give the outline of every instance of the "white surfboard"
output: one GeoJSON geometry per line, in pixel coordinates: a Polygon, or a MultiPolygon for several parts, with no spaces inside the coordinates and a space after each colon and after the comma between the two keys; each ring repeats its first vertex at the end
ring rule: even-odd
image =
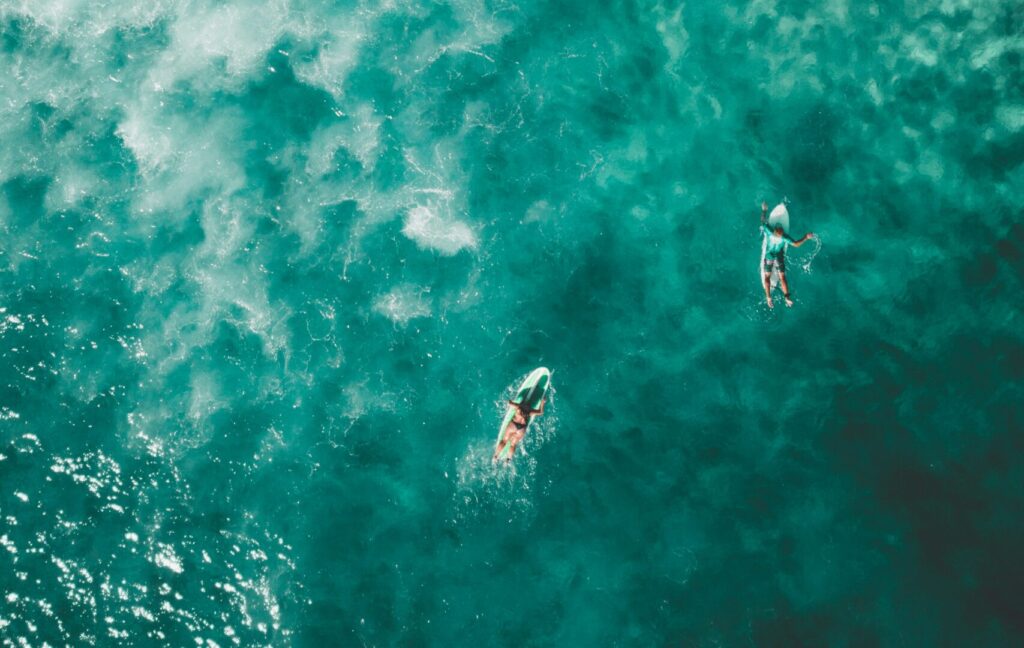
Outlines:
{"type": "Polygon", "coordinates": [[[772,209],[768,217],[768,222],[769,226],[774,228],[777,225],[781,225],[786,234],[790,234],[790,222],[788,210],[784,203],[780,203],[772,209]]]}

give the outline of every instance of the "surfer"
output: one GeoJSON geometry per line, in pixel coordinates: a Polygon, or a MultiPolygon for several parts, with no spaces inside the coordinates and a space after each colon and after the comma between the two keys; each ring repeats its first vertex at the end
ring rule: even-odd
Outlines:
{"type": "Polygon", "coordinates": [[[532,416],[539,416],[543,414],[546,398],[541,401],[539,409],[535,410],[530,409],[524,404],[508,400],[509,405],[515,408],[512,418],[507,427],[503,438],[498,445],[492,458],[492,462],[497,460],[505,446],[509,444],[509,451],[505,461],[511,460],[517,446],[522,441],[532,416]]]}
{"type": "Polygon", "coordinates": [[[762,201],[761,230],[766,239],[763,269],[763,283],[768,307],[773,308],[773,302],[771,294],[771,275],[774,268],[779,272],[779,280],[787,306],[791,307],[793,303],[789,291],[785,273],[785,257],[786,247],[791,244],[798,247],[816,235],[808,233],[798,240],[794,240],[786,233],[781,225],[777,224],[772,228],[768,223],[768,204],[762,201]]]}

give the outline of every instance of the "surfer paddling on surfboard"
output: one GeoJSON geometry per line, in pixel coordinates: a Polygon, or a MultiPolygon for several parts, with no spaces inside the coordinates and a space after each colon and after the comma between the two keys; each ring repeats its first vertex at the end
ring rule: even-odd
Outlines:
{"type": "Polygon", "coordinates": [[[492,458],[493,463],[504,458],[506,462],[511,460],[517,446],[522,442],[532,417],[543,414],[551,377],[550,369],[539,367],[526,376],[513,396],[504,407],[505,413],[501,421],[494,454],[492,458]]]}
{"type": "Polygon", "coordinates": [[[546,399],[540,401],[540,408],[535,410],[530,409],[524,404],[509,400],[508,404],[514,409],[512,418],[505,430],[503,439],[499,442],[491,461],[496,462],[508,444],[509,450],[505,460],[510,461],[517,446],[522,440],[532,417],[543,415],[546,399]]]}
{"type": "Polygon", "coordinates": [[[768,204],[762,201],[761,228],[764,238],[763,283],[768,307],[773,308],[771,277],[773,270],[777,270],[780,283],[787,306],[791,307],[793,304],[788,287],[785,272],[785,254],[787,246],[791,244],[797,248],[808,240],[814,238],[814,233],[808,233],[798,240],[791,238],[780,223],[770,224],[768,216],[768,204]]]}

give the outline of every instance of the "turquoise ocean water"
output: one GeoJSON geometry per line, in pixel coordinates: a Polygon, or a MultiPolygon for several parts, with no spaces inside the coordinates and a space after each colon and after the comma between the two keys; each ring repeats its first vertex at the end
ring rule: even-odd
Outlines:
{"type": "Polygon", "coordinates": [[[0,636],[4,645],[341,646],[851,646],[1020,645],[1024,631],[1024,416],[1024,216],[1024,9],[997,0],[676,2],[455,0],[450,2],[0,0],[0,636]],[[789,251],[794,308],[765,308],[758,280],[760,203],[788,199],[795,235],[814,230],[823,244],[789,251]],[[503,400],[530,369],[551,367],[555,392],[511,469],[489,464],[503,400]]]}

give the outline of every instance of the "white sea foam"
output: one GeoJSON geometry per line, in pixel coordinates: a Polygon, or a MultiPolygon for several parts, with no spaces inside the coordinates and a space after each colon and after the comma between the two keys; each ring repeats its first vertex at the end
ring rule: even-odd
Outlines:
{"type": "Polygon", "coordinates": [[[197,372],[193,375],[191,385],[188,412],[189,418],[198,424],[206,420],[211,414],[228,406],[229,401],[220,395],[219,382],[215,375],[197,372]]]}
{"type": "Polygon", "coordinates": [[[79,37],[85,47],[91,45],[93,41],[119,26],[140,26],[150,24],[165,12],[164,3],[159,1],[129,4],[92,2],[88,0],[51,0],[46,2],[20,2],[17,7],[4,8],[0,10],[16,12],[29,18],[35,23],[54,33],[79,37]]]}
{"type": "Polygon", "coordinates": [[[140,105],[127,108],[125,119],[117,126],[116,133],[135,157],[144,173],[150,173],[168,163],[176,152],[173,144],[171,126],[166,122],[155,123],[155,119],[145,113],[140,105]]]}
{"type": "Polygon", "coordinates": [[[452,256],[464,249],[474,250],[478,244],[477,235],[469,226],[462,222],[454,219],[443,219],[434,209],[424,206],[416,206],[408,211],[402,233],[422,247],[434,250],[446,256],[452,256]]]}
{"type": "Polygon", "coordinates": [[[387,293],[379,296],[374,303],[374,310],[395,322],[404,326],[412,319],[423,317],[429,317],[431,313],[431,306],[426,296],[430,291],[429,287],[423,288],[410,284],[403,284],[397,286],[387,293]]]}
{"type": "Polygon", "coordinates": [[[1024,128],[1024,104],[1006,104],[995,107],[995,114],[997,121],[1001,124],[1008,130],[1015,132],[1024,128]]]}
{"type": "Polygon", "coordinates": [[[672,71],[674,67],[686,53],[689,46],[689,35],[682,21],[683,5],[681,5],[669,15],[665,10],[663,5],[658,4],[654,10],[658,18],[656,27],[668,55],[667,69],[672,71]]]}
{"type": "Polygon", "coordinates": [[[275,12],[269,7],[260,8],[214,4],[207,6],[196,4],[179,12],[172,26],[172,44],[164,53],[159,63],[151,69],[150,84],[155,89],[167,89],[180,79],[197,79],[202,83],[225,83],[226,79],[218,75],[208,80],[202,77],[216,62],[223,61],[229,77],[243,77],[261,66],[266,54],[279,38],[284,28],[281,11],[275,12]]]}
{"type": "Polygon", "coordinates": [[[366,37],[359,17],[345,16],[345,20],[336,30],[332,29],[323,34],[320,48],[316,58],[309,62],[299,61],[294,64],[296,76],[304,82],[324,89],[337,99],[342,99],[344,82],[351,71],[356,66],[361,47],[366,37]]]}
{"type": "Polygon", "coordinates": [[[86,0],[53,0],[46,2],[23,2],[19,12],[32,18],[34,22],[56,32],[64,31],[81,19],[83,11],[90,3],[86,0]]]}
{"type": "Polygon", "coordinates": [[[316,131],[309,141],[307,170],[312,174],[323,175],[335,171],[335,153],[342,147],[368,170],[375,164],[380,148],[380,130],[384,120],[367,104],[358,104],[343,120],[333,121],[316,131]]]}

